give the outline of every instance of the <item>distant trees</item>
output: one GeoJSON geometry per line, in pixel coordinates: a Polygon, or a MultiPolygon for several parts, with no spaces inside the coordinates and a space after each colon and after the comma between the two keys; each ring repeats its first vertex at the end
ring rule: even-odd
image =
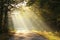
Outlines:
{"type": "Polygon", "coordinates": [[[59,28],[60,24],[59,26],[60,22],[59,20],[60,20],[59,16],[60,18],[60,10],[59,12],[60,8],[60,1],[58,0],[40,0],[40,7],[42,10],[42,14],[41,12],[42,15],[45,19],[46,23],[48,23],[54,31],[60,31],[60,26],[59,28]],[[44,10],[45,10],[45,11],[44,12],[44,10]]]}

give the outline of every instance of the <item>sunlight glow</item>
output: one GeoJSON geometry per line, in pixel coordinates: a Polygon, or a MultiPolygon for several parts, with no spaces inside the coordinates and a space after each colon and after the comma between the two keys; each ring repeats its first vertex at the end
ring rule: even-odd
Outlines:
{"type": "Polygon", "coordinates": [[[26,6],[26,3],[28,2],[24,1],[16,5],[17,9],[18,8],[21,6],[26,6]]]}
{"type": "Polygon", "coordinates": [[[27,30],[16,30],[15,34],[16,33],[29,33],[29,31],[27,30]]]}
{"type": "Polygon", "coordinates": [[[17,33],[22,32],[27,32],[23,30],[25,30],[29,31],[34,30],[52,30],[49,28],[48,27],[42,20],[40,15],[40,17],[38,16],[39,12],[34,12],[31,8],[33,7],[28,7],[26,6],[26,2],[24,0],[23,2],[16,5],[18,8],[14,8],[16,9],[12,10],[11,15],[12,20],[14,29],[15,29],[17,33]],[[37,13],[37,14],[36,15],[36,13],[37,13]],[[20,31],[19,32],[19,30],[20,30],[20,31]]]}

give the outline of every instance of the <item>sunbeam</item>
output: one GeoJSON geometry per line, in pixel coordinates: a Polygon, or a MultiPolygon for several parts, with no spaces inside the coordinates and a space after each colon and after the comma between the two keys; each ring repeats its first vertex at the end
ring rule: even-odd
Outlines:
{"type": "Polygon", "coordinates": [[[28,31],[36,30],[45,31],[43,30],[47,31],[51,31],[52,30],[48,27],[49,26],[45,24],[41,18],[43,17],[41,15],[39,18],[38,13],[39,15],[39,12],[37,12],[38,14],[35,13],[32,9],[34,9],[30,6],[31,7],[26,6],[26,3],[28,3],[24,1],[14,6],[17,8],[13,8],[15,9],[11,11],[11,15],[10,15],[12,19],[14,30],[21,30],[19,31],[26,30],[30,30],[28,31]]]}

